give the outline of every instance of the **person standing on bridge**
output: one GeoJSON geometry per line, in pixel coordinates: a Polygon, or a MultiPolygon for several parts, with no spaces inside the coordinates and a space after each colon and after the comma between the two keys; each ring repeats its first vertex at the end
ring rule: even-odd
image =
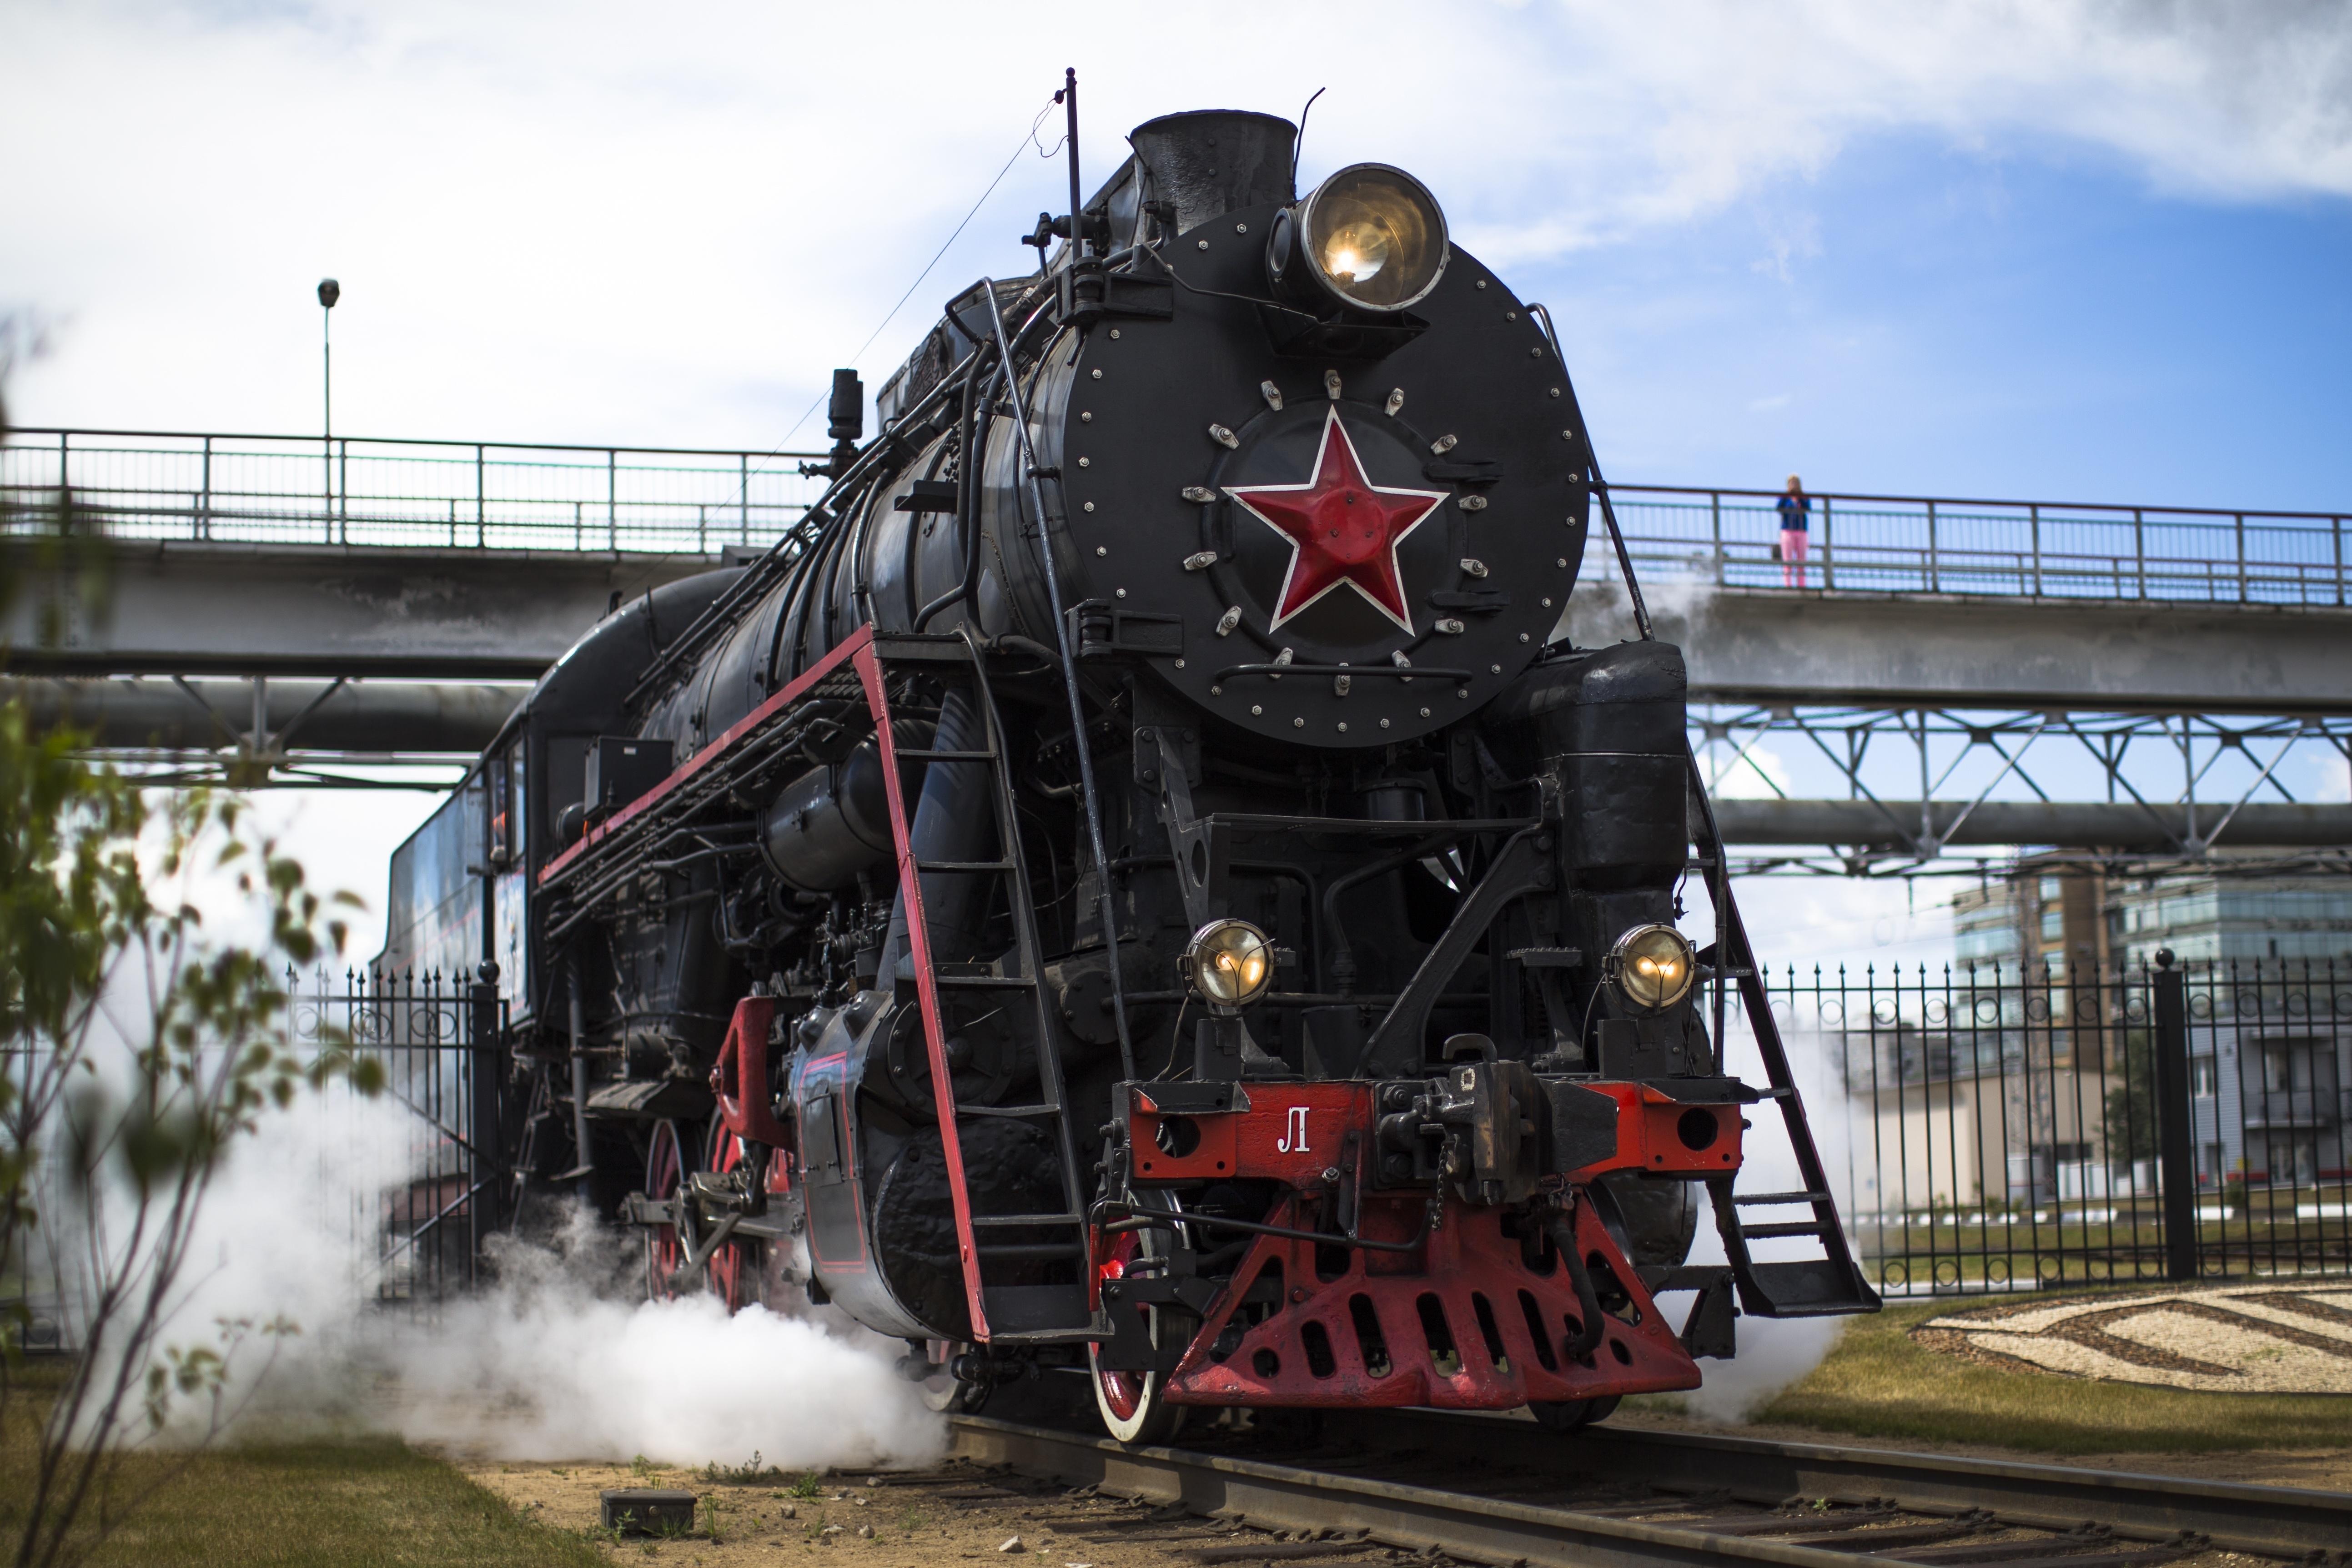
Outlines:
{"type": "Polygon", "coordinates": [[[1787,479],[1786,492],[1776,501],[1780,519],[1780,554],[1784,569],[1784,586],[1804,587],[1811,499],[1805,494],[1800,477],[1792,474],[1787,479]]]}

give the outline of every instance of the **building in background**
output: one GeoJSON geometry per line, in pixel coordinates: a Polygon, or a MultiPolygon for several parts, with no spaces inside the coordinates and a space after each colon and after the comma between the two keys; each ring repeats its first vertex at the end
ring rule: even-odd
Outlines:
{"type": "Polygon", "coordinates": [[[2250,1189],[2311,1189],[2311,1203],[2341,1209],[2352,1163],[2352,879],[2340,875],[2215,870],[2117,879],[2080,865],[2027,860],[2012,875],[1955,898],[1956,966],[1947,998],[1920,997],[1918,1025],[1843,1038],[1847,1086],[1879,1152],[1885,1187],[1916,1204],[2032,1205],[2144,1197],[2154,1191],[2152,1047],[2141,976],[2164,948],[2199,977],[2190,989],[2195,1173],[2200,1192],[2242,1202],[2250,1189]]]}

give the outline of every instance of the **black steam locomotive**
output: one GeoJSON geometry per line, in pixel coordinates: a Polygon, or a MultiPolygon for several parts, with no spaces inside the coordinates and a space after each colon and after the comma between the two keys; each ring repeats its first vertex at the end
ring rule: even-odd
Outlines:
{"type": "Polygon", "coordinates": [[[1651,637],[1578,649],[1559,634],[1602,485],[1549,319],[1450,241],[1439,205],[1406,173],[1360,163],[1298,195],[1289,121],[1220,110],[1155,119],[1094,197],[1065,217],[1039,220],[1037,274],[964,291],[879,393],[871,442],[854,372],[835,375],[825,498],[762,558],[662,588],[610,616],[544,677],[463,791],[396,863],[392,963],[480,969],[506,999],[507,1108],[496,1131],[518,1205],[575,1187],[603,1214],[643,1228],[651,1292],[715,1289],[735,1306],[803,1293],[910,1346],[904,1367],[940,1408],[974,1409],[1002,1380],[1044,1368],[1082,1372],[1120,1439],[1164,1437],[1191,1405],[1528,1407],[1562,1428],[1601,1416],[1624,1394],[1697,1385],[1696,1357],[1732,1354],[1735,1318],[1868,1311],[1741,932],[1686,742],[1680,652],[1651,637]],[[1797,1146],[1801,1191],[1737,1193],[1749,1110],[1770,1100],[1797,1146]],[[1766,1085],[1725,1076],[1716,1046],[1733,985],[1762,1036],[1766,1085]],[[1675,925],[1692,874],[1712,891],[1716,940],[1697,950],[1675,925]],[[1685,1267],[1704,1184],[1729,1264],[1685,1267]],[[1678,1330],[1655,1298],[1693,1299],[1678,1330]]]}

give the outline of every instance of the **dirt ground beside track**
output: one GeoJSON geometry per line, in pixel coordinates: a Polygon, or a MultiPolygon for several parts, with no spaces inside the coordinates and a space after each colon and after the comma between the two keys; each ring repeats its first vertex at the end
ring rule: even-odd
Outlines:
{"type": "Polygon", "coordinates": [[[1625,1408],[1610,1417],[1609,1426],[1675,1432],[1691,1432],[1763,1440],[1937,1454],[2080,1468],[2188,1477],[2206,1480],[2352,1492],[2352,1434],[2346,1447],[2323,1450],[2220,1450],[2205,1453],[2124,1452],[2103,1454],[2054,1454],[1948,1441],[1866,1439],[1787,1424],[1715,1425],[1664,1412],[1625,1408]]]}
{"type": "MultiPolygon", "coordinates": [[[[599,1523],[599,1491],[609,1488],[662,1487],[690,1490],[718,1505],[719,1540],[702,1534],[667,1541],[625,1536],[603,1548],[613,1561],[667,1563],[688,1568],[802,1562],[851,1568],[962,1568],[973,1560],[1045,1568],[1201,1568],[1190,1550],[1280,1539],[1235,1526],[956,1461],[929,1471],[870,1476],[843,1472],[824,1477],[818,1500],[791,1496],[791,1480],[753,1485],[709,1484],[692,1472],[658,1471],[650,1476],[617,1465],[518,1463],[458,1458],[455,1461],[467,1475],[552,1529],[586,1533],[599,1523]],[[1016,1535],[1022,1545],[1013,1552],[999,1550],[1016,1535]]],[[[1363,1552],[1317,1558],[1341,1565],[1403,1555],[1369,1545],[1363,1552]]]]}

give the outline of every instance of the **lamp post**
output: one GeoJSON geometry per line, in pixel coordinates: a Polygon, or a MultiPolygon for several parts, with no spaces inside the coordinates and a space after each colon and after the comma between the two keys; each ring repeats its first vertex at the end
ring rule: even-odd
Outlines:
{"type": "Polygon", "coordinates": [[[322,363],[324,385],[322,459],[324,466],[323,506],[329,520],[327,524],[328,541],[332,543],[333,476],[331,422],[331,311],[340,298],[340,285],[337,279],[329,277],[319,283],[316,294],[322,309],[322,363]]]}

